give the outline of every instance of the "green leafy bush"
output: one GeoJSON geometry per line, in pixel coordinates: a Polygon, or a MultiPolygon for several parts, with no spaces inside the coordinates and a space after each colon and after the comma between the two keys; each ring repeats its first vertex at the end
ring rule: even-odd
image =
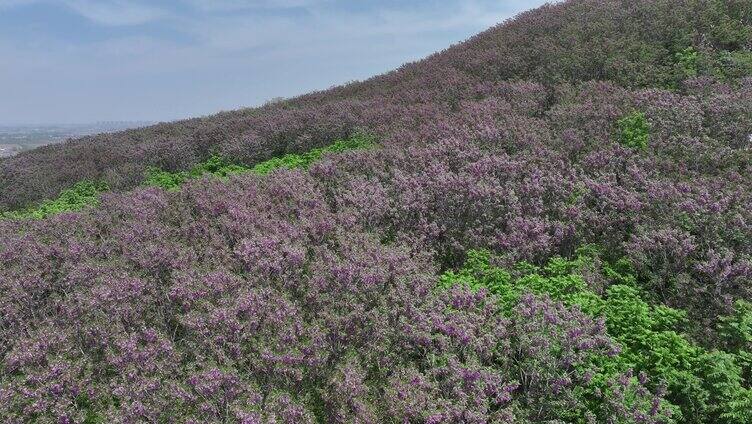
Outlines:
{"type": "Polygon", "coordinates": [[[289,154],[279,158],[275,158],[258,164],[252,167],[250,171],[256,174],[263,175],[280,168],[291,169],[301,168],[306,169],[312,164],[322,158],[325,154],[340,153],[349,150],[361,149],[369,147],[372,143],[372,139],[368,136],[364,134],[358,134],[348,139],[337,141],[331,145],[323,148],[315,149],[302,154],[289,154]]]}
{"type": "Polygon", "coordinates": [[[693,47],[689,47],[679,52],[675,53],[675,57],[676,63],[679,69],[679,79],[681,80],[692,77],[696,77],[698,73],[699,54],[693,47]]]}
{"type": "Polygon", "coordinates": [[[729,352],[708,351],[682,332],[689,324],[685,312],[662,305],[654,306],[645,301],[627,264],[622,260],[612,265],[600,260],[596,249],[580,249],[575,259],[553,258],[543,268],[523,262],[508,270],[492,266],[493,255],[486,251],[471,251],[464,267],[458,271],[447,272],[440,278],[439,286],[444,288],[459,284],[468,286],[476,290],[485,289],[497,296],[505,311],[511,311],[524,293],[548,296],[595,317],[604,317],[608,333],[623,348],[618,356],[600,358],[602,373],[593,378],[595,387],[619,374],[629,370],[646,374],[656,390],[662,382],[668,389],[667,398],[675,408],[675,418],[680,422],[702,423],[706,422],[733,423],[750,422],[752,409],[747,409],[751,395],[748,370],[752,337],[752,305],[745,302],[737,302],[735,314],[722,320],[721,333],[727,335],[729,352]],[[606,288],[596,293],[584,276],[606,283],[606,288]]]}
{"type": "Polygon", "coordinates": [[[736,354],[743,368],[744,373],[746,380],[752,380],[752,303],[742,300],[737,300],[734,305],[734,311],[732,315],[720,318],[719,332],[722,337],[727,350],[736,354]]]}
{"type": "Polygon", "coordinates": [[[619,142],[624,146],[634,149],[645,149],[648,144],[650,132],[650,126],[645,114],[643,112],[635,111],[617,121],[618,134],[619,142]]]}
{"type": "Polygon", "coordinates": [[[55,199],[46,201],[34,207],[19,211],[4,212],[0,217],[11,219],[42,219],[59,213],[77,211],[89,206],[95,206],[98,202],[98,198],[100,193],[108,190],[107,184],[100,182],[82,181],[77,183],[72,187],[61,192],[59,196],[55,199]]]}
{"type": "Polygon", "coordinates": [[[744,50],[738,51],[725,51],[720,53],[716,61],[717,65],[715,74],[720,79],[728,81],[732,81],[741,78],[752,76],[752,52],[744,50]]]}
{"type": "Polygon", "coordinates": [[[164,171],[158,168],[148,168],[143,185],[160,187],[169,190],[176,190],[191,177],[188,172],[172,172],[164,171]]]}
{"type": "MultiPolygon", "coordinates": [[[[321,159],[324,155],[338,153],[349,150],[365,148],[373,144],[372,138],[365,134],[359,133],[348,139],[339,140],[327,147],[312,150],[302,154],[289,154],[279,158],[274,158],[251,167],[235,164],[228,160],[217,155],[213,155],[205,161],[195,166],[188,171],[171,172],[152,167],[147,170],[143,185],[148,186],[160,187],[167,190],[176,190],[188,180],[208,175],[223,178],[238,174],[250,172],[260,175],[265,175],[274,170],[281,168],[291,169],[300,168],[307,168],[313,163],[321,159]]],[[[63,191],[56,199],[45,201],[37,206],[18,211],[0,212],[0,219],[42,219],[55,214],[80,210],[88,206],[95,206],[98,201],[99,194],[110,189],[105,183],[85,180],[77,183],[72,187],[63,191]]]]}
{"type": "Polygon", "coordinates": [[[235,164],[228,160],[217,155],[212,155],[208,160],[193,167],[188,173],[190,177],[194,178],[209,174],[221,177],[225,177],[239,173],[244,172],[247,168],[243,166],[235,164]]]}
{"type": "Polygon", "coordinates": [[[188,171],[172,172],[164,171],[158,168],[152,168],[148,170],[143,185],[160,187],[169,190],[176,190],[187,181],[191,179],[209,175],[222,178],[249,172],[259,175],[265,175],[277,169],[292,169],[301,168],[305,169],[325,155],[369,147],[373,142],[371,137],[361,132],[348,139],[338,140],[329,146],[312,150],[302,154],[289,154],[262,162],[250,167],[234,163],[218,155],[211,156],[208,160],[197,165],[188,171]]]}
{"type": "Polygon", "coordinates": [[[752,15],[752,7],[748,1],[728,0],[712,0],[703,11],[703,13],[709,22],[714,22],[714,24],[709,26],[709,34],[713,42],[727,49],[731,50],[738,49],[743,46],[752,41],[752,31],[747,23],[752,15]]]}

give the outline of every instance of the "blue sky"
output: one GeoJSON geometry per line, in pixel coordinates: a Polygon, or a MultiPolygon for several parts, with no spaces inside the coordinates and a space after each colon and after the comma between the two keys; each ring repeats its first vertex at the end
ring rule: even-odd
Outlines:
{"type": "Polygon", "coordinates": [[[449,46],[522,11],[544,4],[545,0],[205,0],[0,0],[0,124],[77,123],[111,120],[170,120],[257,105],[272,97],[287,97],[379,74],[449,46]]]}

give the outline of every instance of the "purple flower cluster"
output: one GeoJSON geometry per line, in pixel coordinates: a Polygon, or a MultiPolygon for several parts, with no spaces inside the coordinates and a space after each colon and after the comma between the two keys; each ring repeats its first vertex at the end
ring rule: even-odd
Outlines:
{"type": "MultiPolygon", "coordinates": [[[[612,355],[616,347],[605,334],[603,324],[548,300],[526,296],[511,316],[501,314],[497,301],[486,293],[458,287],[438,291],[432,256],[395,241],[386,244],[372,231],[365,229],[349,207],[339,207],[316,178],[300,171],[281,171],[270,177],[242,176],[227,181],[199,180],[174,193],[151,189],[105,196],[99,208],[78,214],[63,214],[43,221],[3,222],[0,347],[0,419],[12,422],[35,418],[77,422],[91,415],[113,422],[176,420],[195,422],[351,422],[378,422],[409,419],[427,422],[512,422],[516,419],[546,419],[561,413],[562,406],[581,408],[574,391],[587,381],[583,368],[599,355],[612,355]]],[[[353,162],[367,159],[367,153],[347,153],[353,162]]]]}

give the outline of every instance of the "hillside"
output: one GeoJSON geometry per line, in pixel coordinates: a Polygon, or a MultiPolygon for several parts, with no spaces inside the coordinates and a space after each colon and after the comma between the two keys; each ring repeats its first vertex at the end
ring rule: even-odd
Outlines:
{"type": "Polygon", "coordinates": [[[752,3],[744,0],[572,0],[535,9],[426,59],[372,79],[257,108],[75,140],[0,159],[0,285],[0,420],[4,422],[348,422],[485,423],[490,422],[751,423],[752,415],[752,3]]]}

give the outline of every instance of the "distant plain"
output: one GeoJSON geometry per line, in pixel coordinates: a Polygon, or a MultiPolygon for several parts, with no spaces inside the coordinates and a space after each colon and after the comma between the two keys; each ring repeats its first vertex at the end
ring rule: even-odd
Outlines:
{"type": "Polygon", "coordinates": [[[130,121],[117,121],[115,122],[101,122],[85,124],[68,124],[16,125],[0,126],[0,157],[8,157],[13,156],[23,151],[29,150],[46,145],[62,142],[68,139],[146,126],[152,122],[130,121]]]}

